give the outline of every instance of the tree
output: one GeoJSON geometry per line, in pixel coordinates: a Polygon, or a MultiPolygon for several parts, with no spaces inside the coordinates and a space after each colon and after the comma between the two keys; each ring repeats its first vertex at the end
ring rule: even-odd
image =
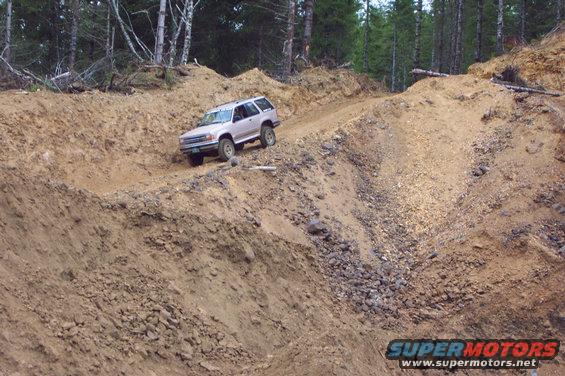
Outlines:
{"type": "Polygon", "coordinates": [[[181,64],[187,64],[190,49],[192,40],[192,26],[194,11],[194,0],[188,0],[188,5],[185,19],[184,23],[185,27],[185,36],[184,40],[182,53],[181,58],[181,64]]]}
{"type": "Polygon", "coordinates": [[[363,64],[364,72],[367,73],[369,69],[368,57],[369,35],[369,24],[370,18],[369,20],[370,8],[370,1],[366,0],[365,16],[364,37],[363,60],[363,64]]]}
{"type": "Polygon", "coordinates": [[[292,68],[293,52],[293,43],[295,27],[296,0],[288,0],[288,9],[287,30],[286,37],[283,49],[284,53],[283,72],[283,79],[287,81],[290,76],[292,68]]]}
{"type": "Polygon", "coordinates": [[[482,48],[483,34],[484,12],[484,0],[477,0],[477,19],[476,28],[475,61],[478,62],[482,62],[482,48]]]}
{"type": "Polygon", "coordinates": [[[417,0],[416,17],[416,21],[415,42],[414,53],[413,64],[413,68],[420,68],[421,48],[421,44],[422,22],[422,9],[423,7],[422,0],[417,0]]]}
{"type": "Polygon", "coordinates": [[[498,55],[502,54],[504,49],[503,44],[503,39],[504,17],[504,0],[498,0],[497,17],[496,41],[496,52],[498,55]]]}
{"type": "Polygon", "coordinates": [[[131,52],[139,61],[143,61],[143,59],[135,47],[130,37],[127,29],[123,20],[120,15],[118,0],[107,0],[111,7],[115,18],[122,32],[122,34],[131,52]]]}
{"type": "Polygon", "coordinates": [[[69,57],[69,61],[68,66],[70,71],[74,70],[74,67],[76,59],[76,51],[77,47],[78,31],[80,12],[80,0],[71,0],[71,19],[72,17],[71,25],[70,42],[69,57]]]}
{"type": "Polygon", "coordinates": [[[446,0],[435,0],[432,4],[433,10],[435,27],[434,36],[433,46],[434,54],[433,52],[432,70],[441,72],[444,68],[444,49],[445,27],[446,0]]]}
{"type": "Polygon", "coordinates": [[[520,0],[520,30],[519,28],[520,42],[525,44],[526,40],[526,29],[527,7],[527,0],[520,0]]]}
{"type": "Polygon", "coordinates": [[[358,33],[360,21],[358,15],[360,8],[360,3],[356,0],[317,0],[315,6],[311,56],[320,62],[331,66],[340,65],[349,61],[352,59],[358,37],[364,34],[358,33]]]}
{"type": "Polygon", "coordinates": [[[463,35],[463,4],[464,0],[456,0],[455,17],[455,26],[452,32],[453,36],[453,44],[452,48],[453,52],[452,57],[452,61],[450,69],[450,73],[455,74],[459,74],[461,70],[462,57],[463,35]]]}
{"type": "Polygon", "coordinates": [[[391,90],[393,93],[396,89],[396,78],[397,56],[397,29],[396,22],[393,26],[393,35],[392,56],[391,78],[391,90]]]}
{"type": "Polygon", "coordinates": [[[314,0],[304,0],[304,21],[303,44],[303,48],[302,55],[304,59],[308,62],[309,60],[311,40],[312,40],[312,28],[314,9],[314,0]]]}
{"type": "Polygon", "coordinates": [[[107,5],[106,18],[106,31],[105,52],[105,56],[107,60],[108,67],[113,70],[113,54],[115,34],[115,29],[111,23],[111,10],[109,2],[107,5]]]}
{"type": "Polygon", "coordinates": [[[166,10],[167,0],[160,0],[158,18],[157,31],[155,47],[155,51],[154,62],[157,64],[161,64],[163,57],[164,36],[165,30],[165,26],[166,10]]]}
{"type": "Polygon", "coordinates": [[[6,12],[5,35],[5,43],[4,50],[2,55],[5,60],[9,63],[11,60],[12,33],[12,0],[7,0],[6,5],[6,12]]]}
{"type": "Polygon", "coordinates": [[[562,19],[563,5],[563,1],[561,0],[557,0],[557,4],[556,5],[557,9],[556,16],[556,20],[558,25],[560,24],[562,19]]]}

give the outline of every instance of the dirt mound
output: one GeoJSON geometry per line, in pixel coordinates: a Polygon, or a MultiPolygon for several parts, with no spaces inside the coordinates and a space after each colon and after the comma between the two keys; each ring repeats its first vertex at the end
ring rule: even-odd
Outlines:
{"type": "Polygon", "coordinates": [[[540,86],[544,88],[562,91],[565,91],[565,26],[561,25],[557,29],[537,43],[532,45],[522,47],[496,58],[490,60],[484,63],[477,63],[470,66],[467,73],[478,77],[490,79],[494,74],[499,75],[509,67],[517,67],[521,78],[525,80],[528,85],[535,86],[540,86]]]}
{"type": "MultiPolygon", "coordinates": [[[[160,90],[138,91],[134,94],[126,96],[109,93],[88,92],[73,96],[60,95],[49,92],[30,93],[24,92],[0,92],[0,133],[10,136],[0,140],[0,145],[3,149],[0,161],[21,166],[31,166],[34,170],[63,178],[78,186],[99,190],[112,181],[129,182],[150,174],[149,169],[161,169],[167,171],[176,168],[185,168],[170,163],[183,161],[178,149],[178,136],[195,125],[206,109],[240,98],[266,94],[275,104],[283,120],[294,114],[302,113],[322,104],[360,92],[360,88],[352,82],[353,89],[335,93],[333,86],[314,88],[305,87],[298,84],[286,85],[273,80],[258,70],[254,70],[232,79],[228,79],[205,67],[191,65],[186,67],[188,75],[171,90],[160,90]]],[[[324,74],[322,81],[331,81],[329,74],[324,74]]]]}
{"type": "Polygon", "coordinates": [[[348,97],[361,94],[365,92],[387,92],[386,87],[379,82],[373,80],[364,75],[357,74],[347,69],[339,69],[331,70],[321,67],[316,67],[302,71],[299,75],[292,77],[292,83],[297,84],[317,93],[323,93],[327,95],[332,94],[334,99],[338,99],[344,97],[348,97]]]}
{"type": "MultiPolygon", "coordinates": [[[[119,195],[109,201],[100,199],[85,191],[73,189],[64,183],[2,168],[0,198],[1,246],[3,250],[1,262],[0,318],[5,325],[0,336],[0,370],[10,373],[25,370],[25,374],[58,375],[63,373],[84,374],[114,374],[118,371],[128,374],[240,374],[245,370],[263,373],[257,361],[287,345],[302,347],[302,342],[328,334],[336,341],[365,346],[358,335],[348,334],[368,330],[355,321],[340,318],[340,310],[347,316],[347,308],[331,302],[311,247],[301,246],[262,232],[245,221],[226,222],[209,212],[194,215],[159,202],[162,196],[147,196],[141,200],[119,195]]],[[[352,361],[336,348],[323,358],[330,360],[324,370],[337,370],[345,361],[353,371],[368,359],[352,361]]],[[[282,375],[293,369],[292,364],[277,365],[282,375]]],[[[203,205],[206,198],[183,193],[203,205]]]]}

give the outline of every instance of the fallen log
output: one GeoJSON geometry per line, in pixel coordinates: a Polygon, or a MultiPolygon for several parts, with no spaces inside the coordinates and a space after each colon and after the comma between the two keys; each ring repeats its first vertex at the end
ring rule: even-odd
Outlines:
{"type": "Polygon", "coordinates": [[[276,171],[277,168],[273,166],[252,166],[254,167],[249,167],[248,170],[253,171],[253,170],[264,171],[276,171]]]}
{"type": "Polygon", "coordinates": [[[490,81],[495,84],[517,92],[535,93],[557,97],[561,96],[562,94],[558,92],[547,91],[539,89],[537,89],[521,86],[512,85],[504,83],[497,82],[496,80],[492,79],[490,81]]]}
{"type": "Polygon", "coordinates": [[[450,75],[438,72],[430,71],[419,69],[414,69],[410,72],[413,74],[418,75],[422,75],[432,77],[447,77],[450,75]]]}
{"type": "MultiPolygon", "coordinates": [[[[549,91],[521,86],[513,85],[505,83],[499,82],[494,78],[489,81],[495,84],[517,92],[535,93],[557,97],[561,96],[562,94],[558,92],[549,91]]],[[[441,73],[419,69],[413,69],[412,73],[417,75],[421,75],[433,77],[448,77],[451,75],[447,74],[441,73]]]]}

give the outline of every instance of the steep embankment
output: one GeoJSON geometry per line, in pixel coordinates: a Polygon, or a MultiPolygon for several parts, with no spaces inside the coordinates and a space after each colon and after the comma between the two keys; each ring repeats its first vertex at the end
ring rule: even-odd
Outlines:
{"type": "Polygon", "coordinates": [[[513,67],[518,68],[518,73],[528,86],[540,86],[550,90],[558,90],[562,92],[565,90],[565,24],[562,24],[551,33],[538,42],[531,45],[519,47],[507,54],[505,54],[483,63],[478,63],[469,67],[468,73],[481,78],[490,79],[495,74],[499,75],[509,67],[513,67]]]}
{"type": "MultiPolygon", "coordinates": [[[[403,94],[383,97],[349,74],[306,73],[292,87],[273,82],[255,70],[229,81],[202,68],[195,69],[185,85],[174,90],[142,93],[130,97],[102,94],[69,95],[3,93],[0,201],[0,322],[0,369],[23,374],[139,374],[360,375],[403,374],[394,362],[384,360],[387,340],[401,337],[563,337],[564,209],[564,135],[565,103],[563,99],[513,93],[472,75],[422,80],[403,94]],[[286,121],[278,131],[278,144],[266,150],[250,144],[239,154],[240,164],[233,168],[213,160],[196,169],[178,161],[176,139],[186,122],[210,104],[264,92],[278,103],[286,121]],[[252,165],[275,165],[276,172],[249,171],[252,165]]],[[[546,375],[562,375],[561,358],[541,368],[546,375]]]]}

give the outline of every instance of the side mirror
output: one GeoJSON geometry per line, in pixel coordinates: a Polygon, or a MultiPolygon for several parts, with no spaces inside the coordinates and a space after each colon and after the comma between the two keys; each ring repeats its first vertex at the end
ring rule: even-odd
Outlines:
{"type": "Polygon", "coordinates": [[[240,115],[235,115],[233,119],[233,121],[234,123],[243,119],[242,118],[240,115]]]}

